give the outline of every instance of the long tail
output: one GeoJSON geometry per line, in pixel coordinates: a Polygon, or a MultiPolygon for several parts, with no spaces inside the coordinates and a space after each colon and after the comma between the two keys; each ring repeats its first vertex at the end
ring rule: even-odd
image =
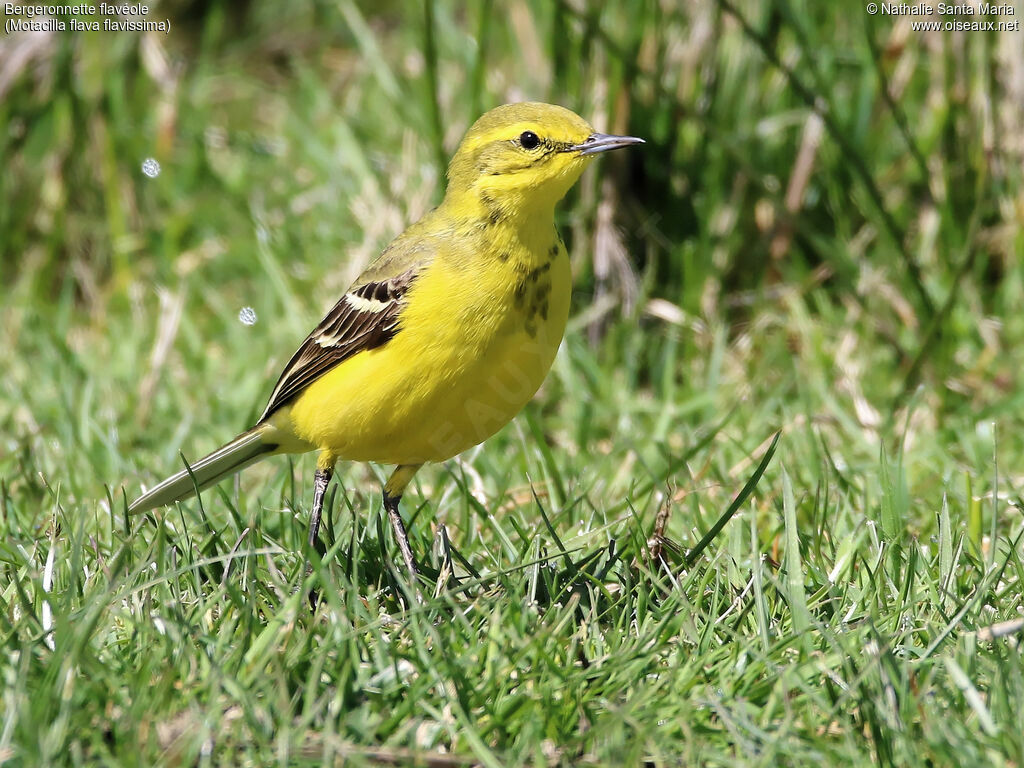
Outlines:
{"type": "Polygon", "coordinates": [[[267,454],[273,452],[278,446],[265,440],[263,426],[257,426],[205,457],[190,465],[191,474],[184,470],[164,480],[132,502],[128,508],[128,513],[140,513],[185,499],[195,495],[197,486],[200,491],[214,484],[223,478],[248,466],[267,454]]]}

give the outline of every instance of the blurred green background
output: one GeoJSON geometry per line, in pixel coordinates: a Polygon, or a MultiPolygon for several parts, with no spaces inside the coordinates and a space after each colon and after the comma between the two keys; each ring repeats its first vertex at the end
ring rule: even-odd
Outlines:
{"type": "MultiPolygon", "coordinates": [[[[1020,764],[1024,689],[1015,645],[980,651],[973,630],[1019,616],[1024,334],[1024,32],[913,32],[911,18],[868,14],[861,3],[718,2],[269,2],[160,2],[148,18],[170,20],[170,33],[15,33],[0,37],[0,572],[6,654],[0,761],[202,761],[208,738],[241,751],[214,752],[220,762],[412,758],[363,748],[445,750],[482,763],[661,761],[769,764],[826,760],[947,764],[949,756],[1020,764]],[[587,173],[558,212],[577,278],[570,330],[548,382],[521,418],[481,449],[422,474],[407,503],[419,553],[430,550],[444,523],[469,564],[501,574],[501,590],[464,598],[487,620],[450,625],[451,670],[414,653],[397,661],[376,612],[394,609],[378,528],[378,469],[346,466],[339,475],[337,534],[351,562],[378,563],[362,575],[340,566],[320,578],[345,582],[348,671],[329,684],[317,649],[340,641],[284,599],[298,588],[312,465],[308,458],[269,461],[160,522],[124,521],[123,498],[227,440],[258,417],[277,373],[306,332],[388,240],[441,199],[446,161],[471,121],[492,106],[522,99],[564,104],[606,131],[645,137],[645,147],[607,157],[587,173]],[[674,505],[666,532],[683,549],[694,544],[740,489],[776,429],[784,436],[756,495],[694,569],[636,570],[659,507],[674,505]],[[551,612],[508,606],[537,585],[523,568],[563,542],[585,559],[620,540],[614,569],[588,578],[608,586],[583,615],[562,607],[579,568],[549,585],[551,612]],[[253,555],[250,588],[177,557],[221,558],[258,534],[283,570],[253,555]],[[571,658],[523,667],[524,648],[573,649],[577,641],[632,680],[613,680],[571,658]],[[455,709],[442,691],[379,683],[378,667],[466,680],[455,709]],[[537,688],[509,687],[506,667],[468,671],[496,625],[509,635],[494,643],[537,688]],[[660,613],[645,625],[635,602],[652,578],[660,613]],[[607,636],[633,625],[635,648],[616,657],[607,636]],[[145,659],[171,637],[167,672],[145,659]],[[561,690],[583,690],[573,704],[549,704],[561,690]],[[93,680],[68,693],[68,668],[93,680]],[[853,660],[871,642],[879,653],[859,668],[853,660]],[[646,684],[668,667],[687,679],[646,684]],[[282,614],[298,651],[276,634],[282,614]],[[719,621],[736,599],[737,624],[719,621]],[[327,727],[340,741],[309,741],[327,727]]],[[[437,604],[472,613],[456,596],[437,604]]]]}

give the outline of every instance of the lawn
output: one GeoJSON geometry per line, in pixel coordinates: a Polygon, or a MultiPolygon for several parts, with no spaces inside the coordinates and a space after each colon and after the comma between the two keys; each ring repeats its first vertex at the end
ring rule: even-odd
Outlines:
{"type": "Polygon", "coordinates": [[[909,16],[869,15],[861,3],[725,0],[696,4],[635,0],[610,7],[581,0],[492,2],[172,3],[149,10],[170,32],[23,32],[0,36],[0,765],[127,765],[1021,765],[1024,760],[1024,431],[1024,32],[914,32],[909,16]],[[325,514],[326,553],[305,567],[315,456],[274,457],[176,507],[128,517],[128,500],[253,424],[294,347],[387,242],[441,199],[446,161],[474,117],[497,104],[526,98],[564,104],[607,132],[643,136],[648,144],[600,159],[560,206],[558,224],[573,261],[576,285],[569,331],[541,392],[509,426],[481,447],[420,472],[402,501],[414,551],[423,565],[423,604],[415,602],[380,502],[388,467],[339,464],[325,514]]]}

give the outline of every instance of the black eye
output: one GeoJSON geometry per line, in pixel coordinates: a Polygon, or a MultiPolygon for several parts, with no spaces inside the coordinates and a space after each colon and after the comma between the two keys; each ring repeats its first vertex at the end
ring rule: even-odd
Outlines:
{"type": "Polygon", "coordinates": [[[526,131],[521,134],[519,138],[521,146],[525,149],[530,150],[534,149],[540,145],[540,139],[533,131],[526,131]]]}

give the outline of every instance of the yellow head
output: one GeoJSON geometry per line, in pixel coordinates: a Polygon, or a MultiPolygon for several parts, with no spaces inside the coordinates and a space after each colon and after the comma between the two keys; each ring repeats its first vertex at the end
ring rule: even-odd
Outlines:
{"type": "Polygon", "coordinates": [[[467,132],[448,168],[449,182],[447,196],[449,200],[463,199],[467,193],[505,216],[522,214],[533,215],[546,210],[550,211],[576,181],[597,153],[642,142],[634,137],[599,134],[583,119],[571,111],[558,106],[535,102],[500,105],[481,116],[467,132]]]}

